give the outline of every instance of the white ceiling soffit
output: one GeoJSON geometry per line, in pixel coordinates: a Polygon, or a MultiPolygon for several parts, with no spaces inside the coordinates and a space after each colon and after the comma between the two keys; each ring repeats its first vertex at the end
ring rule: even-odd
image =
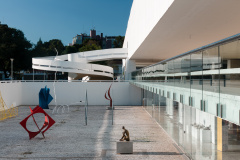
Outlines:
{"type": "Polygon", "coordinates": [[[214,42],[228,37],[236,34],[240,32],[240,0],[175,0],[167,11],[158,22],[140,46],[136,51],[129,59],[167,59],[186,52],[197,48],[214,42]]]}

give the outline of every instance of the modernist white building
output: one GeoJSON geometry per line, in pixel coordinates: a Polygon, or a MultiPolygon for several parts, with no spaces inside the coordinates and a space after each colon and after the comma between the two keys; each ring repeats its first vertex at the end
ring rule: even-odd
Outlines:
{"type": "Polygon", "coordinates": [[[178,144],[188,156],[194,159],[238,159],[240,154],[240,28],[240,0],[134,0],[130,14],[123,48],[117,49],[110,49],[70,54],[61,56],[33,58],[33,68],[36,69],[69,73],[69,81],[61,82],[45,82],[25,83],[21,82],[11,83],[0,83],[2,91],[12,90],[12,93],[4,92],[3,97],[11,97],[6,100],[7,105],[13,102],[17,105],[38,104],[37,96],[31,100],[27,97],[37,92],[47,84],[50,89],[55,91],[55,100],[50,104],[54,105],[63,104],[72,104],[85,96],[85,90],[89,92],[89,105],[108,105],[108,101],[104,99],[104,94],[109,87],[113,83],[113,105],[143,105],[152,116],[178,144]],[[123,62],[123,78],[130,81],[121,82],[97,82],[81,83],[71,82],[86,76],[101,79],[105,77],[113,78],[113,69],[108,66],[93,64],[89,62],[121,58],[123,62]],[[19,96],[22,91],[26,93],[19,96]]]}
{"type": "Polygon", "coordinates": [[[92,64],[89,62],[94,62],[98,61],[116,59],[123,59],[127,57],[127,49],[121,48],[117,49],[109,49],[92,51],[75,53],[65,55],[57,56],[34,58],[32,60],[32,68],[34,69],[51,71],[62,72],[68,72],[68,79],[71,80],[77,80],[86,76],[93,77],[98,77],[96,78],[101,79],[104,77],[113,78],[113,68],[106,66],[96,64],[92,64]]]}
{"type": "Polygon", "coordinates": [[[132,84],[142,89],[143,104],[153,117],[183,149],[192,159],[237,159],[240,149],[240,69],[240,22],[238,18],[240,15],[240,11],[238,8],[240,1],[231,0],[227,1],[223,0],[203,0],[199,1],[185,0],[173,0],[165,1],[153,0],[149,1],[143,0],[135,0],[133,3],[126,33],[124,44],[124,48],[128,48],[128,58],[122,61],[125,67],[125,74],[127,79],[131,79],[132,84]],[[136,67],[145,61],[152,64],[136,71],[136,67]]]}

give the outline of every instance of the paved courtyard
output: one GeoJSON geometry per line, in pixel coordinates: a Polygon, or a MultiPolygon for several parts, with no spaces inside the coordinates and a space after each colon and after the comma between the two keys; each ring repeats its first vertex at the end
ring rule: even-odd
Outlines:
{"type": "MultiPolygon", "coordinates": [[[[29,106],[19,106],[19,116],[4,121],[0,121],[0,159],[60,159],[64,160],[87,159],[117,159],[121,160],[128,159],[144,159],[183,160],[187,158],[181,152],[169,136],[158,125],[141,106],[117,106],[114,111],[114,121],[112,126],[112,110],[106,110],[106,106],[88,106],[88,126],[85,125],[84,108],[83,106],[70,106],[69,111],[65,110],[65,113],[61,113],[61,108],[58,114],[52,114],[54,106],[50,106],[51,110],[45,110],[56,122],[45,134],[45,138],[43,138],[41,134],[31,140],[29,140],[27,132],[18,123],[30,113],[29,106]],[[129,130],[131,139],[134,143],[133,149],[134,153],[132,154],[116,154],[116,142],[122,137],[122,130],[121,128],[123,125],[129,130]]],[[[30,131],[37,130],[30,118],[27,124],[30,131]]],[[[34,116],[39,125],[41,120],[43,121],[43,115],[39,114],[34,116]]]]}

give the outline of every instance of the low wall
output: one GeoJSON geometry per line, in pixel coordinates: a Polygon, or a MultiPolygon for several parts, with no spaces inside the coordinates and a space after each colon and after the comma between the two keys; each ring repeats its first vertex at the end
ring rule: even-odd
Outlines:
{"type": "Polygon", "coordinates": [[[104,95],[109,88],[112,83],[111,96],[113,100],[113,105],[141,105],[141,89],[129,84],[129,82],[69,82],[12,82],[8,82],[0,82],[0,89],[2,96],[8,107],[10,107],[12,103],[16,106],[23,105],[39,105],[39,100],[38,96],[40,89],[46,86],[50,89],[50,93],[54,99],[52,101],[49,105],[55,105],[56,103],[59,105],[84,105],[84,103],[77,103],[80,101],[85,101],[86,89],[88,94],[88,105],[109,105],[109,101],[105,99],[104,95]],[[55,88],[56,98],[54,92],[54,84],[55,88]]]}

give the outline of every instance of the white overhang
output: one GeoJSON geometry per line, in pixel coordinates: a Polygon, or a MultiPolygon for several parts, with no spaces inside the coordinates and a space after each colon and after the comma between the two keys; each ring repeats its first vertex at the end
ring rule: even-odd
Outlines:
{"type": "MultiPolygon", "coordinates": [[[[148,59],[161,60],[170,58],[186,52],[217,41],[236,34],[240,33],[240,19],[239,21],[240,11],[239,7],[240,5],[240,0],[175,0],[170,6],[163,16],[159,20],[148,35],[142,41],[137,48],[131,50],[131,44],[135,40],[131,39],[127,39],[124,41],[128,41],[128,48],[133,52],[129,54],[129,58],[138,60],[143,59],[148,59]]],[[[145,12],[150,9],[152,8],[146,8],[145,12]]],[[[128,31],[125,36],[128,37],[128,31]]],[[[141,34],[140,32],[135,34],[141,34]]],[[[138,19],[141,21],[141,18],[138,19]]]]}

